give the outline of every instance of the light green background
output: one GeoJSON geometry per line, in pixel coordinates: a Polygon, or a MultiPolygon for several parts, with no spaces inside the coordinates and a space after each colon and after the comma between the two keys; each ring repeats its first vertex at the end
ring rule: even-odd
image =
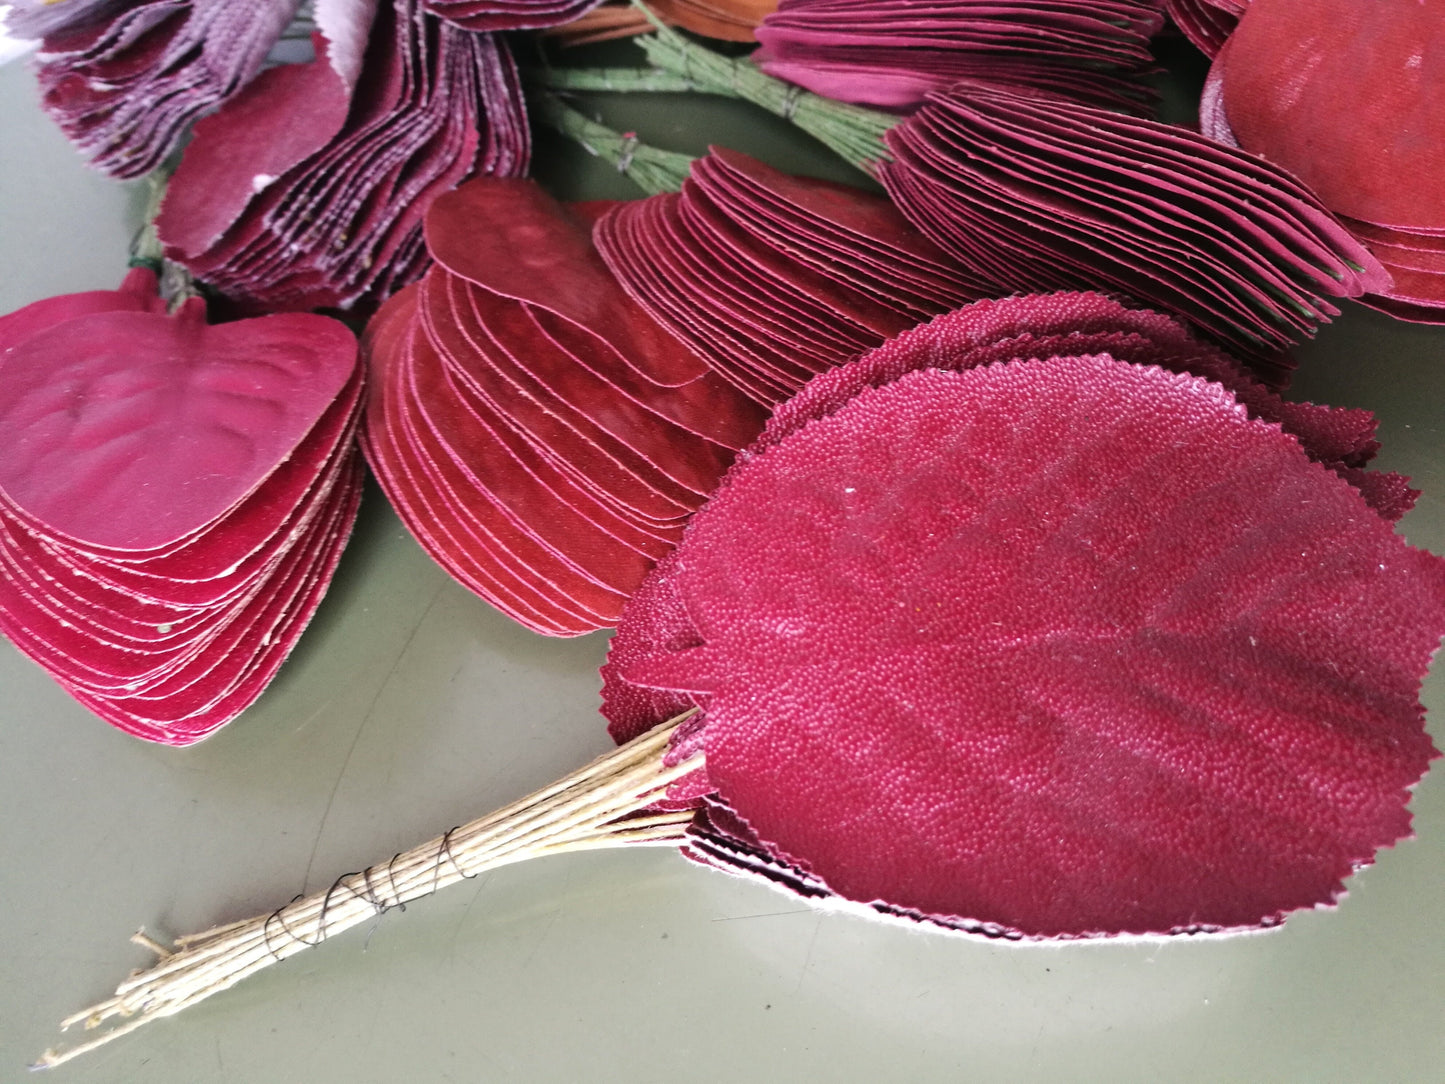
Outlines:
{"type": "MultiPolygon", "coordinates": [[[[1299,914],[1281,931],[1246,938],[1035,946],[983,943],[810,912],[794,901],[656,850],[563,857],[505,869],[394,913],[52,1075],[56,1081],[265,1084],[344,1081],[1440,1081],[1445,1075],[1445,782],[1437,770],[1414,799],[1419,838],[1382,855],[1336,912],[1299,914]]],[[[173,935],[262,911],[526,793],[608,747],[595,701],[606,636],[551,642],[517,629],[453,583],[412,543],[373,488],[332,592],[297,652],[265,697],[239,721],[190,751],[145,746],[93,719],[6,644],[0,654],[0,1082],[20,1081],[28,1060],[59,1039],[54,1022],[103,996],[147,955],[126,940],[138,926],[173,935]]],[[[0,312],[52,293],[114,285],[136,211],[134,194],[87,173],[37,111],[22,64],[0,69],[0,312]]],[[[1353,310],[1300,353],[1299,394],[1378,411],[1386,466],[1412,474],[1429,495],[1401,528],[1413,542],[1445,552],[1445,334],[1353,310]]],[[[699,148],[696,115],[667,102],[642,114],[654,139],[699,148]]],[[[720,116],[725,138],[755,147],[778,140],[779,126],[736,112],[720,116]]],[[[576,156],[574,193],[630,195],[626,185],[576,156]]],[[[1437,742],[1445,738],[1445,682],[1438,673],[1425,690],[1437,742]]],[[[795,147],[788,167],[820,161],[795,147]]]]}

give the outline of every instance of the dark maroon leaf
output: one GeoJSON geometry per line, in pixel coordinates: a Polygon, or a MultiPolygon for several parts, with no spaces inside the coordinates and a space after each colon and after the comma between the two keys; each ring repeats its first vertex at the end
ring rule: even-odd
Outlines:
{"type": "Polygon", "coordinates": [[[300,0],[275,0],[239,5],[220,0],[150,0],[125,5],[68,2],[41,7],[26,4],[8,17],[12,31],[18,35],[45,34],[38,74],[43,106],[91,164],[115,177],[137,177],[154,170],[177,145],[191,123],[207,113],[251,80],[295,13],[300,0]]]}
{"type": "Polygon", "coordinates": [[[878,164],[879,176],[909,220],[959,261],[992,277],[995,293],[1106,287],[1184,317],[1241,356],[1269,367],[1290,341],[1307,335],[1337,312],[1328,299],[1378,290],[1389,282],[1382,267],[1299,182],[1283,171],[1181,128],[975,84],[958,84],[889,132],[886,138],[895,159],[878,164]]]}
{"type": "Polygon", "coordinates": [[[1445,82],[1435,58],[1445,50],[1445,6],[1438,1],[1392,0],[1365,8],[1336,0],[1307,7],[1273,0],[1255,0],[1214,62],[1202,121],[1208,134],[1262,156],[1299,176],[1363,240],[1392,276],[1394,285],[1376,288],[1364,302],[1403,318],[1437,323],[1445,320],[1445,262],[1435,258],[1445,246],[1445,196],[1437,179],[1445,165],[1445,141],[1433,136],[1445,109],[1445,82]]]}
{"type": "Polygon", "coordinates": [[[465,585],[529,628],[552,635],[573,635],[611,624],[650,566],[677,542],[687,516],[706,498],[738,449],[756,434],[763,416],[627,297],[590,245],[585,218],[575,217],[529,181],[476,180],[438,200],[427,215],[426,232],[438,261],[419,284],[382,308],[366,338],[374,379],[364,445],[394,506],[428,551],[465,585]]]}
{"type": "Polygon", "coordinates": [[[251,307],[270,310],[352,305],[386,296],[419,274],[425,260],[420,220],[431,201],[474,173],[510,175],[526,171],[529,143],[516,72],[506,47],[496,36],[466,33],[416,11],[416,0],[392,0],[379,6],[364,50],[353,38],[358,27],[337,19],[340,41],[318,35],[316,60],[307,66],[269,70],[197,127],[195,137],[172,180],[157,226],[169,256],[186,264],[199,279],[251,307]]]}
{"type": "MultiPolygon", "coordinates": [[[[1272,925],[1291,909],[1332,902],[1350,872],[1409,829],[1404,799],[1434,751],[1423,730],[1418,683],[1445,627],[1445,561],[1407,547],[1366,502],[1399,490],[1395,477],[1310,462],[1292,435],[1251,415],[1287,409],[1170,321],[1092,294],[986,301],[936,321],[818,379],[780,412],[628,606],[604,670],[604,710],[619,741],[692,704],[702,704],[707,767],[669,800],[703,805],[688,848],[694,856],[808,896],[832,892],[888,913],[986,933],[1048,937],[1272,925]],[[1159,367],[1191,362],[1254,398],[1249,412],[1221,385],[1159,367]]],[[[1320,450],[1371,455],[1368,418],[1308,406],[1287,420],[1320,450]]]]}
{"type": "Polygon", "coordinates": [[[763,47],[754,56],[765,72],[834,99],[901,110],[916,108],[932,93],[961,80],[984,80],[1004,86],[1056,94],[1101,107],[1148,113],[1154,98],[1144,79],[1154,68],[1148,41],[1164,21],[1157,5],[1146,0],[1015,0],[895,4],[884,0],[784,0],[755,32],[763,47]]]}
{"type": "Polygon", "coordinates": [[[600,217],[592,232],[600,254],[630,296],[661,325],[692,348],[714,370],[759,403],[769,407],[786,398],[816,374],[855,357],[919,321],[982,295],[980,277],[936,249],[881,198],[825,182],[787,176],[737,152],[715,149],[695,163],[680,195],[665,195],[618,206],[600,217]]]}

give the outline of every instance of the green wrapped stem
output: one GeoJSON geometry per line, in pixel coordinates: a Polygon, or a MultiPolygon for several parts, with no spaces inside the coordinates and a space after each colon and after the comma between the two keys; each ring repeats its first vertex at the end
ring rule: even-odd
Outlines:
{"type": "Polygon", "coordinates": [[[160,275],[163,258],[163,249],[156,230],[155,221],[166,188],[169,172],[162,167],[146,177],[147,196],[143,225],[132,242],[129,261],[131,267],[149,267],[160,275]]]}
{"type": "Polygon", "coordinates": [[[188,270],[181,265],[165,258],[155,223],[174,165],[168,164],[151,173],[146,179],[149,187],[144,224],[132,243],[128,262],[131,267],[148,267],[158,275],[160,296],[168,302],[169,309],[173,312],[189,299],[200,295],[188,270]]]}
{"type": "Polygon", "coordinates": [[[650,195],[680,191],[694,159],[690,156],[653,147],[638,140],[635,136],[622,134],[588,117],[554,95],[543,93],[529,100],[533,116],[582,145],[589,152],[615,165],[618,170],[650,195]]]}
{"type": "Polygon", "coordinates": [[[876,164],[889,158],[882,136],[901,119],[892,115],[822,97],[763,73],[748,58],[728,58],[690,40],[655,19],[649,12],[657,32],[637,40],[653,65],[682,77],[697,88],[712,93],[744,99],[786,120],[819,140],[848,162],[871,176],[876,164]]]}
{"type": "Polygon", "coordinates": [[[679,93],[697,92],[712,93],[710,89],[689,78],[670,71],[643,67],[620,68],[553,68],[528,71],[526,76],[529,83],[555,90],[586,92],[646,92],[679,93]]]}

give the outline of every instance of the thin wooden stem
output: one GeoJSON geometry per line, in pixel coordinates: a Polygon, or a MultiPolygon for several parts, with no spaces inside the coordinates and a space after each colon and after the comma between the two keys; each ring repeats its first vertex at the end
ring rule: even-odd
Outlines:
{"type": "Polygon", "coordinates": [[[157,963],[119,983],[114,996],[63,1021],[62,1029],[81,1023],[89,1030],[114,1019],[124,1020],[96,1038],[61,1051],[46,1051],[33,1068],[53,1068],[153,1021],[180,1012],[252,975],[367,919],[494,868],[540,856],[606,847],[677,844],[692,816],[689,811],[648,811],[673,782],[703,765],[702,753],[671,766],[665,763],[672,733],[690,712],[665,723],[564,778],[520,800],[360,872],[341,876],[325,891],[298,898],[270,912],[177,939],[172,950],[140,931],[132,939],[157,953],[157,963]]]}

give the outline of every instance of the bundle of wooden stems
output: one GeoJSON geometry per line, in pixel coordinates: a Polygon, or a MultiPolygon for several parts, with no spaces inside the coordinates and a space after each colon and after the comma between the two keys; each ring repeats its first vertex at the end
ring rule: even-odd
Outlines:
{"type": "Polygon", "coordinates": [[[33,1068],[52,1068],[162,1017],[175,1014],[261,970],[387,910],[501,866],[548,854],[637,844],[676,844],[681,838],[692,811],[653,812],[648,810],[673,781],[703,765],[702,753],[671,766],[664,763],[672,733],[690,711],[664,723],[570,775],[496,812],[456,828],[361,872],[342,875],[325,891],[297,898],[277,910],[180,938],[169,949],[141,931],[131,939],[157,952],[158,962],[121,982],[114,996],[63,1021],[62,1030],[78,1023],[90,1030],[117,1018],[124,1021],[91,1040],[61,1051],[47,1050],[33,1068]]]}

